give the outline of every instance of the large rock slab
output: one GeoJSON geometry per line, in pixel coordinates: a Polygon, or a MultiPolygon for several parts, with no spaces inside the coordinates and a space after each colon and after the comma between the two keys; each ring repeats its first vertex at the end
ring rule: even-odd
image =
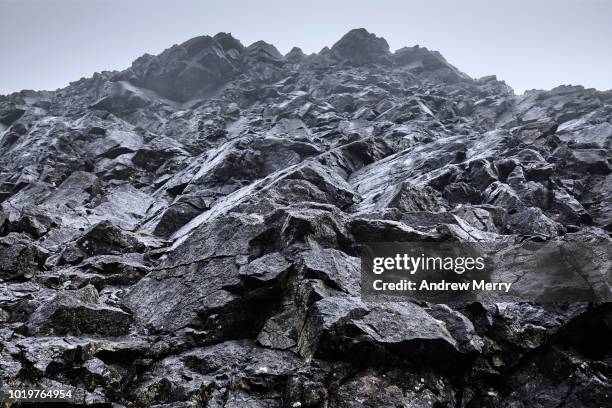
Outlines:
{"type": "Polygon", "coordinates": [[[121,309],[99,303],[98,293],[92,285],[79,290],[60,292],[53,298],[39,307],[32,315],[28,323],[29,332],[36,335],[91,335],[114,336],[125,334],[130,330],[131,316],[121,309]]]}

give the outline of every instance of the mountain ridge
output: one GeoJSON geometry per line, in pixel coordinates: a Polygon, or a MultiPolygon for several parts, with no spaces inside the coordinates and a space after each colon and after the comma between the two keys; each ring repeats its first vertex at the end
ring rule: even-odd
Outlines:
{"type": "MultiPolygon", "coordinates": [[[[195,40],[215,40],[226,41],[234,44],[235,49],[241,52],[248,48],[241,43],[239,39],[234,38],[231,33],[219,32],[213,36],[203,35],[194,37],[180,44],[175,44],[165,49],[157,55],[146,53],[135,59],[132,64],[133,65],[140,61],[158,57],[168,51],[182,47],[195,40]]],[[[398,53],[411,51],[420,50],[424,54],[428,54],[448,64],[448,62],[440,52],[418,45],[412,46],[403,46],[388,54],[396,57],[396,59],[401,59],[398,53]]],[[[285,59],[295,51],[303,54],[302,60],[307,57],[314,58],[321,54],[326,55],[331,48],[325,46],[319,52],[315,52],[305,55],[299,47],[295,46],[283,56],[272,44],[259,40],[248,46],[260,43],[273,47],[278,55],[285,59]]],[[[12,95],[16,95],[22,92],[57,92],[75,83],[92,77],[83,77],[78,80],[71,82],[65,87],[52,90],[39,90],[25,89],[5,94],[0,94],[0,97],[8,97],[12,95]]],[[[560,87],[573,86],[582,87],[585,89],[591,89],[606,93],[612,92],[612,90],[605,90],[593,88],[586,88],[579,84],[561,84],[556,87],[549,89],[537,89],[537,88],[526,90],[525,93],[532,92],[553,91],[560,87]]],[[[121,75],[130,68],[121,70],[103,71],[94,73],[94,75],[110,75],[111,78],[116,75],[121,75]]],[[[382,40],[386,40],[382,37],[376,37],[363,28],[357,28],[349,31],[343,38],[354,32],[364,32],[382,40]]],[[[474,78],[461,73],[470,79],[477,80],[480,78],[474,78]]],[[[495,77],[495,75],[487,75],[481,78],[495,77]]],[[[449,64],[449,66],[456,70],[454,66],[449,64]]],[[[339,39],[336,43],[341,42],[339,39]]]]}

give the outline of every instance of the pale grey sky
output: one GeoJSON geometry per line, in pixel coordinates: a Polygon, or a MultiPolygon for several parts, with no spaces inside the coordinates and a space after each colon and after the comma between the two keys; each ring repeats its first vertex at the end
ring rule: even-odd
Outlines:
{"type": "Polygon", "coordinates": [[[612,0],[359,0],[310,0],[306,1],[268,0],[0,0],[0,94],[26,89],[55,89],[96,71],[125,69],[136,58],[146,52],[156,54],[168,47],[198,35],[213,35],[221,31],[230,32],[246,45],[261,39],[273,43],[283,54],[295,45],[310,53],[331,45],[350,29],[363,27],[387,39],[392,49],[418,44],[441,52],[449,62],[473,77],[495,74],[509,84],[519,93],[532,88],[548,89],[561,84],[579,84],[604,90],[612,88],[612,0]]]}

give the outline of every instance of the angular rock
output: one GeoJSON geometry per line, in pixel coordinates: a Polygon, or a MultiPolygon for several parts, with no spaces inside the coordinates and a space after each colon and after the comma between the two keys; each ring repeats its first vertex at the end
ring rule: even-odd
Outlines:
{"type": "Polygon", "coordinates": [[[35,335],[90,335],[113,336],[125,334],[130,330],[131,318],[129,314],[118,308],[104,305],[99,303],[98,293],[92,285],[79,290],[59,292],[54,298],[40,306],[32,315],[28,323],[29,332],[35,335]]]}
{"type": "Polygon", "coordinates": [[[55,91],[22,91],[0,97],[0,383],[78,390],[80,405],[124,407],[264,407],[459,406],[463,407],[604,406],[610,400],[611,312],[608,303],[539,304],[535,302],[498,303],[463,301],[453,304],[364,302],[360,297],[359,251],[364,242],[451,242],[495,243],[508,251],[535,241],[578,243],[599,249],[599,255],[586,258],[570,251],[561,260],[584,275],[552,280],[544,269],[536,281],[523,279],[524,258],[504,257],[498,276],[534,299],[552,293],[570,294],[589,281],[596,300],[609,301],[612,284],[600,270],[607,270],[612,227],[612,179],[610,156],[612,137],[612,93],[573,85],[517,94],[494,74],[474,80],[446,61],[440,53],[420,46],[404,47],[391,54],[387,42],[363,29],[352,30],[332,47],[310,55],[294,48],[285,57],[271,44],[259,40],[246,47],[228,33],[197,37],[156,55],[144,55],[122,72],[102,71],[55,91]]]}
{"type": "Polygon", "coordinates": [[[227,35],[214,37],[204,36],[194,38],[182,44],[171,47],[158,56],[146,54],[133,62],[131,69],[119,76],[137,85],[151,89],[168,98],[183,102],[200,95],[218,86],[235,75],[239,72],[239,55],[243,48],[238,41],[227,35]]]}
{"type": "Polygon", "coordinates": [[[32,242],[26,236],[16,233],[11,233],[4,237],[0,237],[0,279],[4,280],[23,279],[29,279],[43,269],[43,266],[48,255],[48,252],[32,242]]]}
{"type": "Polygon", "coordinates": [[[240,269],[239,273],[241,277],[248,281],[252,281],[263,284],[274,282],[282,278],[284,274],[286,274],[291,266],[284,256],[277,252],[275,252],[263,256],[254,260],[240,269]]]}
{"type": "Polygon", "coordinates": [[[303,267],[301,274],[304,278],[311,279],[319,279],[325,282],[328,286],[353,296],[359,295],[360,289],[360,259],[351,257],[340,251],[333,249],[325,249],[317,248],[312,250],[303,252],[301,256],[303,260],[303,267]]]}
{"type": "Polygon", "coordinates": [[[181,144],[170,138],[166,137],[160,136],[147,143],[138,149],[132,159],[133,163],[139,166],[154,170],[158,168],[168,160],[175,157],[180,158],[184,158],[189,156],[189,152],[185,151],[181,144]]]}
{"type": "Polygon", "coordinates": [[[508,227],[515,233],[529,236],[532,235],[546,237],[555,237],[564,231],[563,226],[546,217],[539,208],[530,207],[508,215],[508,227]]]}
{"type": "Polygon", "coordinates": [[[355,63],[379,63],[380,59],[389,55],[389,46],[385,39],[370,33],[366,30],[362,28],[352,30],[343,36],[331,49],[331,53],[337,58],[349,61],[355,63]]]}
{"type": "MultiPolygon", "coordinates": [[[[451,356],[458,357],[457,344],[443,324],[433,318],[418,306],[411,303],[393,303],[371,306],[367,306],[355,298],[325,298],[315,303],[309,313],[299,340],[300,351],[301,355],[329,358],[333,355],[341,356],[346,359],[364,358],[364,352],[377,352],[381,358],[393,359],[382,351],[383,350],[398,358],[421,362],[435,363],[438,359],[442,360],[451,356]]],[[[362,363],[374,363],[366,359],[362,363]]]]}

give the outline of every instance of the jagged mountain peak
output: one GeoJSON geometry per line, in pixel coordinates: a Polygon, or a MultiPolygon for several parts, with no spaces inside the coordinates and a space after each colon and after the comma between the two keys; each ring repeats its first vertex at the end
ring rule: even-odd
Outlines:
{"type": "Polygon", "coordinates": [[[284,58],[283,56],[274,45],[261,40],[260,40],[252,44],[247,47],[247,51],[251,54],[264,54],[273,59],[274,60],[281,60],[284,58]]]}
{"type": "Polygon", "coordinates": [[[360,28],[351,30],[332,46],[331,51],[338,59],[345,59],[352,62],[375,62],[379,59],[386,56],[390,53],[387,41],[383,38],[379,37],[363,28],[360,28]]]}
{"type": "Polygon", "coordinates": [[[305,58],[305,55],[302,49],[298,47],[294,47],[283,57],[289,62],[299,62],[305,58]]]}
{"type": "Polygon", "coordinates": [[[418,74],[425,72],[438,72],[439,76],[445,76],[454,80],[469,80],[469,77],[447,63],[439,53],[429,51],[425,48],[416,47],[400,49],[392,55],[385,39],[360,28],[349,31],[330,48],[325,47],[317,54],[306,56],[298,49],[294,49],[284,57],[274,45],[259,40],[245,48],[238,39],[227,33],[219,33],[213,37],[207,36],[196,37],[166,50],[156,56],[146,55],[137,59],[130,68],[117,76],[117,80],[126,80],[136,85],[150,89],[165,97],[176,101],[183,102],[200,97],[230,82],[241,74],[250,75],[256,72],[262,73],[262,69],[267,72],[263,77],[276,78],[272,68],[258,68],[259,64],[273,64],[280,70],[284,64],[303,64],[320,69],[339,63],[348,66],[372,65],[401,66],[418,74]]]}
{"type": "Polygon", "coordinates": [[[213,38],[223,49],[227,51],[227,50],[234,49],[240,52],[244,50],[243,44],[237,39],[233,37],[231,33],[219,32],[221,33],[216,34],[213,38]]]}

